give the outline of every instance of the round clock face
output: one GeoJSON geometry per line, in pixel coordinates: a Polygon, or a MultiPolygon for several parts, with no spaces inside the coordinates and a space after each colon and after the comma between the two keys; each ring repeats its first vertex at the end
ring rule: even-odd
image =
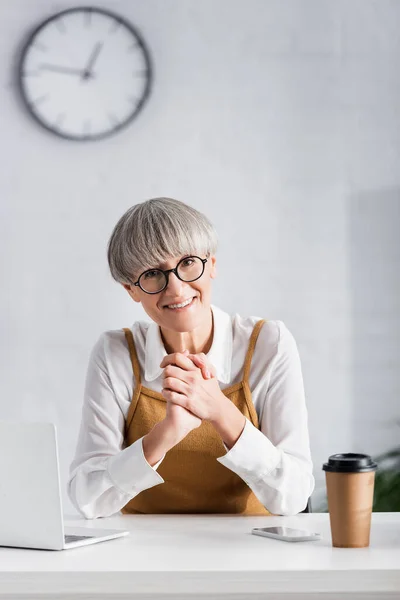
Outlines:
{"type": "Polygon", "coordinates": [[[150,57],[143,40],[137,31],[122,18],[105,10],[94,8],[75,8],[58,13],[40,25],[29,38],[22,52],[19,70],[20,87],[23,99],[32,115],[47,129],[62,137],[77,140],[92,140],[102,138],[119,130],[135,117],[144,104],[150,93],[152,75],[150,57]]]}

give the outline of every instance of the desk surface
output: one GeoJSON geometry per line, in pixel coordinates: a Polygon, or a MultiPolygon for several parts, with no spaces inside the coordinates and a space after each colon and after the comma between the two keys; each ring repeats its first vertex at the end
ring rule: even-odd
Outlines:
{"type": "Polygon", "coordinates": [[[59,552],[0,548],[0,598],[11,598],[26,594],[26,598],[39,598],[46,594],[62,598],[74,597],[113,598],[164,598],[171,593],[173,598],[227,598],[234,594],[236,598],[277,598],[314,598],[366,598],[366,592],[381,598],[400,598],[400,513],[374,513],[372,519],[371,546],[363,549],[332,549],[328,514],[302,514],[291,517],[249,517],[221,515],[165,515],[135,516],[121,515],[92,521],[68,520],[67,526],[128,529],[131,533],[128,537],[59,552]],[[251,535],[252,527],[283,525],[320,532],[324,538],[320,541],[289,543],[251,535]]]}

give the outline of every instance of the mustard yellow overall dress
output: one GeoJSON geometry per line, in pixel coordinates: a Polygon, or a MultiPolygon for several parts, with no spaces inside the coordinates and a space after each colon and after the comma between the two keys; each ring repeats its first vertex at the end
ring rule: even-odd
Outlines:
{"type": "MultiPolygon", "coordinates": [[[[256,515],[267,515],[271,514],[260,502],[245,482],[236,474],[215,459],[224,455],[226,451],[219,435],[208,421],[203,421],[200,427],[191,431],[187,436],[167,453],[157,470],[165,482],[143,491],[127,503],[122,509],[123,514],[193,513],[214,513],[256,515]]],[[[136,385],[126,420],[125,435],[126,446],[130,445],[148,433],[157,423],[166,417],[166,401],[161,394],[142,386],[139,363],[131,329],[123,328],[129,348],[136,385]]],[[[226,397],[252,422],[255,427],[259,428],[258,418],[253,404],[248,381],[254,348],[264,320],[257,322],[253,330],[246,355],[241,382],[222,390],[226,397]]]]}

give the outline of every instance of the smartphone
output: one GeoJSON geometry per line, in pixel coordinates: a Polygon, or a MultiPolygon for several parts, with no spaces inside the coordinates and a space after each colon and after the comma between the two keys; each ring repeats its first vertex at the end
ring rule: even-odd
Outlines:
{"type": "Polygon", "coordinates": [[[252,530],[252,534],[273,538],[285,541],[292,542],[315,540],[320,540],[322,536],[318,533],[315,533],[307,531],[286,527],[276,526],[277,527],[254,528],[252,530]]]}

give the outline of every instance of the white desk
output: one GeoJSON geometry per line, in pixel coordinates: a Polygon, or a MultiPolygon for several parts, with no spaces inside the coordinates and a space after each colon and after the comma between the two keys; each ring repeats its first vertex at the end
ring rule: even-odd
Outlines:
{"type": "Polygon", "coordinates": [[[253,517],[170,515],[162,516],[120,516],[92,521],[68,521],[67,525],[78,525],[86,527],[108,527],[129,529],[132,533],[124,538],[60,552],[0,548],[0,598],[9,600],[17,598],[42,599],[96,598],[148,600],[159,599],[246,599],[317,600],[376,598],[380,600],[400,598],[400,513],[377,513],[373,515],[370,547],[363,549],[337,549],[331,547],[328,514],[303,514],[293,517],[253,517]],[[251,527],[277,524],[320,531],[324,540],[314,542],[290,543],[250,535],[251,527]]]}

